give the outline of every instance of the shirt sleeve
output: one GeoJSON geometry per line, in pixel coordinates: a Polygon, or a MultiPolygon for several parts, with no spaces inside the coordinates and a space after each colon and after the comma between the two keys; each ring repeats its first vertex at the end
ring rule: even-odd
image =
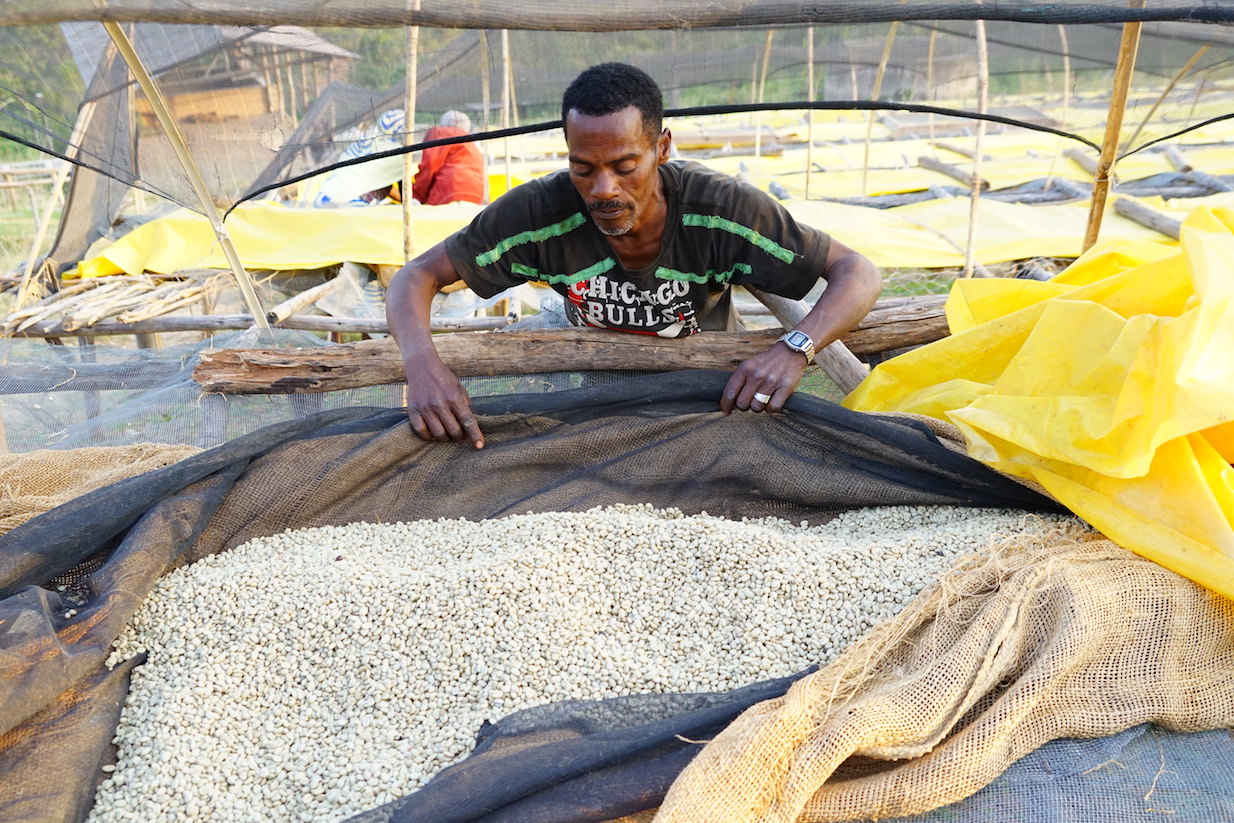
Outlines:
{"type": "Polygon", "coordinates": [[[681,217],[686,231],[708,232],[712,242],[718,246],[713,259],[731,261],[732,268],[727,273],[730,284],[748,286],[791,299],[800,299],[806,296],[823,274],[831,243],[829,235],[794,218],[785,207],[769,195],[748,184],[726,175],[717,175],[710,178],[707,196],[694,199],[695,206],[681,217]]]}
{"type": "Polygon", "coordinates": [[[574,231],[586,221],[580,207],[564,194],[562,181],[551,175],[520,184],[486,206],[469,225],[446,239],[445,249],[456,271],[466,284],[481,297],[491,297],[509,288],[538,278],[532,274],[540,269],[544,243],[574,231]]]}

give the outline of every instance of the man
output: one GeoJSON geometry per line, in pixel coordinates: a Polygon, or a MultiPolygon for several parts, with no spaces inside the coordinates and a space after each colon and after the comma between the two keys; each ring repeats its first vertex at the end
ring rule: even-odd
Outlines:
{"type": "MultiPolygon", "coordinates": [[[[485,202],[485,179],[483,158],[474,141],[431,147],[423,149],[412,185],[412,196],[424,205],[438,205],[459,201],[481,204],[485,202]]],[[[443,115],[438,125],[429,129],[424,136],[425,142],[465,135],[470,132],[470,119],[462,112],[451,110],[443,115]]]]}
{"type": "Polygon", "coordinates": [[[425,439],[468,441],[479,449],[485,444],[465,390],[436,354],[428,329],[434,293],[460,279],[483,297],[529,280],[544,282],[564,296],[567,313],[574,324],[677,337],[710,328],[727,328],[731,314],[729,287],[740,283],[799,300],[823,277],[828,285],[806,318],[777,343],[738,366],[720,397],[720,410],[779,411],[796,388],[813,354],[865,317],[881,289],[881,275],[869,260],[823,233],[795,222],[774,199],[737,180],[694,163],[668,163],[672,136],[662,125],[662,98],[657,84],[641,70],[615,62],[587,68],[563,95],[562,113],[569,169],[518,186],[487,207],[466,227],[404,266],[392,280],[387,293],[387,318],[408,375],[408,417],[415,434],[425,439]]]}

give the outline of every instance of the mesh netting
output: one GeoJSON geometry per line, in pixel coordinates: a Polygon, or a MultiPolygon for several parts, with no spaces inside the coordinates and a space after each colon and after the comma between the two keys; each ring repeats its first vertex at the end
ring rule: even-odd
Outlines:
{"type": "Polygon", "coordinates": [[[3,636],[6,673],[0,698],[8,725],[3,760],[14,773],[4,784],[6,809],[22,809],[37,792],[58,791],[70,808],[86,807],[114,727],[114,697],[105,699],[106,713],[90,696],[96,678],[100,689],[121,688],[99,670],[112,642],[159,575],[184,563],[290,527],[441,517],[485,518],[530,511],[576,511],[608,504],[639,502],[734,517],[767,515],[818,522],[852,506],[917,503],[1055,510],[1054,503],[970,460],[914,419],[859,414],[798,394],[788,415],[724,415],[715,408],[725,374],[703,372],[620,381],[596,388],[475,399],[489,440],[483,451],[425,443],[411,436],[401,409],[348,408],[326,411],[260,429],[156,471],[89,492],[0,537],[0,575],[5,626],[16,627],[3,636]],[[69,598],[54,587],[38,588],[91,558],[102,565],[87,580],[88,599],[69,598]],[[50,751],[60,745],[73,747],[76,757],[50,751]],[[27,746],[36,768],[15,753],[27,746]],[[60,773],[45,764],[71,761],[60,773]]]}
{"type": "MultiPolygon", "coordinates": [[[[228,206],[252,197],[311,198],[312,177],[360,153],[371,160],[407,141],[413,151],[445,110],[467,111],[476,134],[451,140],[479,138],[501,188],[542,172],[565,148],[556,125],[562,88],[584,67],[611,58],[642,66],[663,85],[678,149],[689,156],[745,146],[754,152],[851,139],[828,130],[838,121],[863,122],[869,108],[880,127],[869,134],[876,143],[912,134],[930,138],[972,134],[977,116],[990,117],[990,128],[1028,136],[1040,128],[1062,136],[1060,145],[1094,157],[1107,116],[1125,19],[1147,20],[1139,40],[1120,153],[1151,149],[1167,139],[1197,144],[1226,139],[1210,127],[1230,115],[1228,70],[1234,42],[1227,28],[1196,21],[1229,21],[1230,10],[1210,4],[1154,3],[1143,9],[1087,4],[883,4],[877,11],[836,3],[797,7],[792,4],[631,4],[625,13],[572,5],[553,9],[551,22],[522,6],[491,4],[466,12],[452,3],[424,2],[414,20],[422,24],[413,61],[416,83],[415,118],[383,133],[382,115],[405,110],[408,36],[395,24],[407,15],[403,4],[276,4],[232,11],[153,2],[107,7],[112,19],[138,19],[124,28],[139,58],[156,79],[217,204],[228,206]],[[985,19],[990,103],[984,116],[976,23],[978,8],[985,19]]],[[[0,136],[79,164],[72,198],[51,258],[71,265],[113,225],[128,185],[198,210],[203,209],[146,99],[102,27],[91,4],[66,3],[6,13],[0,33],[0,77],[11,103],[0,108],[0,136]]],[[[884,169],[895,157],[865,161],[884,169]]]]}

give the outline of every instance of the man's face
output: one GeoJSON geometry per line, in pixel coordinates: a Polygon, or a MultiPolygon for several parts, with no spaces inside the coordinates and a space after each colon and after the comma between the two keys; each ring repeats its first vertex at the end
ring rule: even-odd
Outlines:
{"type": "Polygon", "coordinates": [[[654,140],[645,132],[641,113],[632,106],[607,115],[590,117],[572,109],[567,114],[565,129],[571,180],[582,198],[596,226],[608,236],[619,236],[641,228],[658,213],[655,207],[661,195],[657,169],[668,157],[671,137],[666,129],[654,140]]]}

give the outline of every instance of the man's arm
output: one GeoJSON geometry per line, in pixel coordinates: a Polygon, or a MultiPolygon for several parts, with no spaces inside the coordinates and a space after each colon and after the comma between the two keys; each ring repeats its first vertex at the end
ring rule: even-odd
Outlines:
{"type": "MultiPolygon", "coordinates": [[[[815,351],[819,351],[858,324],[871,309],[882,288],[882,275],[870,260],[832,237],[822,276],[828,284],[816,303],[796,329],[807,333],[813,342],[815,351]]],[[[741,364],[726,384],[721,400],[721,409],[726,415],[734,409],[778,412],[797,387],[807,364],[804,355],[778,342],[772,347],[741,364]],[[754,398],[754,394],[770,396],[764,403],[754,398]]]]}
{"type": "Polygon", "coordinates": [[[468,439],[477,449],[484,446],[483,434],[470,407],[470,398],[460,382],[439,357],[431,338],[430,321],[432,300],[437,291],[461,279],[445,251],[444,243],[439,243],[405,265],[392,278],[387,291],[386,322],[399,348],[407,381],[407,415],[412,428],[421,439],[462,442],[468,439]]]}

